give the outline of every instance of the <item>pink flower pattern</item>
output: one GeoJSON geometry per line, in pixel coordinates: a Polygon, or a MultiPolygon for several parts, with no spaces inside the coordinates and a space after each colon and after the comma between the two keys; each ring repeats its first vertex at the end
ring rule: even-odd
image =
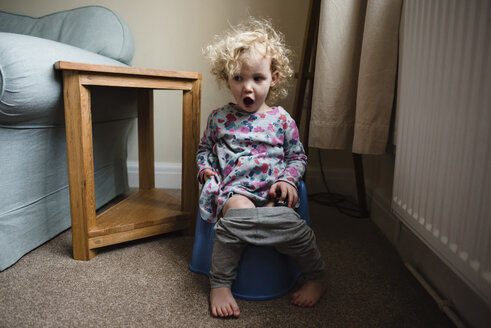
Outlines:
{"type": "Polygon", "coordinates": [[[215,222],[228,198],[234,194],[242,194],[249,198],[258,206],[264,206],[268,200],[268,193],[271,185],[278,181],[284,181],[296,186],[304,173],[307,161],[303,146],[300,141],[297,126],[287,111],[280,107],[274,107],[270,111],[262,113],[249,113],[235,108],[233,104],[228,104],[213,111],[208,118],[207,126],[198,148],[197,161],[199,174],[198,179],[202,178],[202,173],[206,168],[215,171],[217,175],[205,182],[201,192],[199,204],[201,217],[208,222],[215,222]]]}

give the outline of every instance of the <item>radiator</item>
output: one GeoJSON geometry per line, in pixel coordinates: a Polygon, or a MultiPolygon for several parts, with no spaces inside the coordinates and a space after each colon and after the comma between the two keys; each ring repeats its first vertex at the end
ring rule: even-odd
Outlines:
{"type": "Polygon", "coordinates": [[[392,207],[396,215],[491,306],[491,75],[490,62],[491,2],[487,0],[406,0],[404,6],[401,28],[401,40],[396,122],[396,157],[392,207]]]}

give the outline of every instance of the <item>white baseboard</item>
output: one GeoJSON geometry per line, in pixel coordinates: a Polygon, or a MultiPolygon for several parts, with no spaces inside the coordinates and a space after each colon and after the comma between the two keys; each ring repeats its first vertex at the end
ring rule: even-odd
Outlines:
{"type": "MultiPolygon", "coordinates": [[[[155,162],[155,186],[158,188],[181,189],[181,175],[182,167],[181,163],[175,163],[155,162]]],[[[127,162],[128,172],[128,178],[129,186],[133,188],[139,186],[139,177],[138,162],[127,162]]]]}
{"type": "Polygon", "coordinates": [[[391,209],[390,201],[377,190],[368,189],[367,193],[371,216],[371,220],[394,246],[404,262],[410,265],[438,295],[440,308],[446,312],[457,327],[461,327],[461,318],[471,327],[491,327],[491,307],[468,285],[418,237],[398,219],[391,209]],[[460,318],[450,316],[448,311],[457,313],[460,318]]]}

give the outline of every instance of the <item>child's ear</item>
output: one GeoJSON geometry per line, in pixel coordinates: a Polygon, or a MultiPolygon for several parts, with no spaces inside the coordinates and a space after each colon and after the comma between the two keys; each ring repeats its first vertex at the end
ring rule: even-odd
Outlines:
{"type": "Polygon", "coordinates": [[[272,72],[272,79],[270,87],[274,87],[277,83],[279,78],[279,71],[276,71],[272,72]]]}

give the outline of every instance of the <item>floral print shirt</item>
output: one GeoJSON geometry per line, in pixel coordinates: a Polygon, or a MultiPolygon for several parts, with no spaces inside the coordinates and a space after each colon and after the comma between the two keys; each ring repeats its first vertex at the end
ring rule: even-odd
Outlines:
{"type": "Polygon", "coordinates": [[[268,201],[269,188],[276,182],[285,181],[296,187],[306,168],[307,160],[303,146],[300,141],[297,126],[287,111],[280,107],[275,107],[266,112],[254,113],[249,113],[236,108],[234,104],[229,104],[213,111],[209,116],[206,129],[199,145],[197,154],[198,178],[202,184],[203,171],[208,168],[218,173],[207,180],[202,189],[199,204],[201,217],[208,222],[215,222],[225,203],[232,194],[240,194],[247,197],[258,206],[264,206],[268,201]]]}

